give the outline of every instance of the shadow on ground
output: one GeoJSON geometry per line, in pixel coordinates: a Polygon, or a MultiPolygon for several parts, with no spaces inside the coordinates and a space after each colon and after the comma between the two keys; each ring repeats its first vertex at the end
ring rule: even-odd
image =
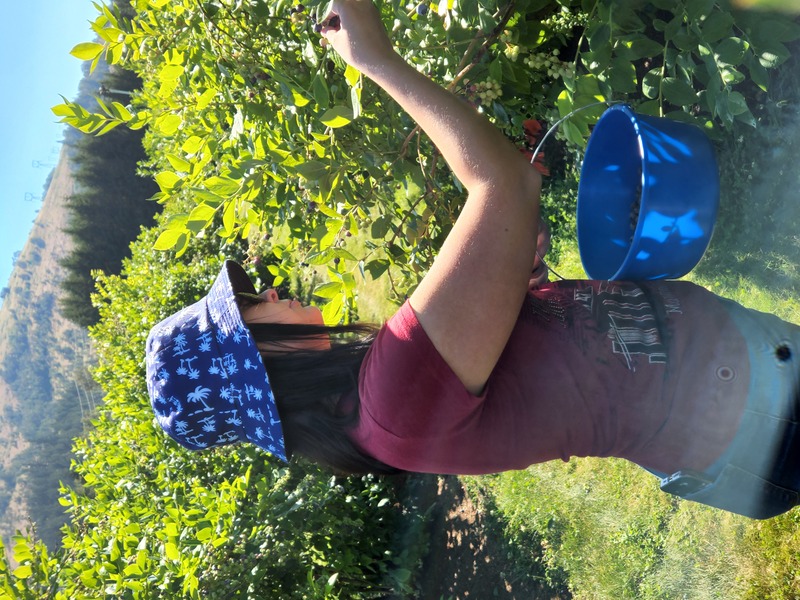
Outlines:
{"type": "Polygon", "coordinates": [[[476,599],[559,600],[571,597],[566,589],[556,589],[549,585],[544,576],[544,567],[531,556],[524,557],[503,534],[503,524],[484,503],[485,499],[468,495],[456,476],[414,476],[406,483],[410,502],[426,515],[418,538],[425,540],[419,559],[418,571],[414,576],[413,587],[416,591],[412,597],[421,600],[453,600],[476,599]]]}

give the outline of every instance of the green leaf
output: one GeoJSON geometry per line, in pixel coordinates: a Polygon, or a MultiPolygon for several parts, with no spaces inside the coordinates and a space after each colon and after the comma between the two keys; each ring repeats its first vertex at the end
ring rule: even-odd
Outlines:
{"type": "Polygon", "coordinates": [[[502,83],[503,75],[502,64],[499,57],[498,57],[489,64],[488,72],[490,78],[499,83],[502,83]]]}
{"type": "Polygon", "coordinates": [[[721,70],[721,74],[722,80],[726,85],[734,85],[743,82],[745,79],[745,75],[736,69],[730,67],[726,67],[721,70]]]}
{"type": "Polygon", "coordinates": [[[361,75],[360,71],[348,64],[345,70],[345,78],[348,83],[351,87],[355,87],[359,83],[361,75]]]}
{"type": "Polygon", "coordinates": [[[735,119],[748,125],[751,127],[755,128],[759,125],[754,116],[749,109],[736,115],[735,119]]]}
{"type": "Polygon", "coordinates": [[[219,207],[224,201],[226,199],[204,188],[192,187],[189,190],[196,201],[204,203],[215,208],[219,207]]]}
{"type": "Polygon", "coordinates": [[[127,107],[118,102],[112,102],[108,107],[113,117],[126,122],[132,119],[134,117],[127,108],[127,107]]]}
{"type": "Polygon", "coordinates": [[[191,171],[191,164],[187,161],[172,153],[169,153],[165,156],[173,168],[177,171],[188,173],[191,171]]]}
{"type": "Polygon", "coordinates": [[[693,104],[697,99],[697,93],[692,87],[682,80],[671,77],[665,77],[662,83],[662,90],[665,100],[678,106],[683,106],[693,104]]]}
{"type": "Polygon", "coordinates": [[[330,103],[330,97],[327,84],[324,78],[318,74],[315,77],[312,83],[312,92],[317,105],[323,108],[327,108],[330,103]]]}
{"type": "Polygon", "coordinates": [[[236,193],[240,187],[240,182],[224,176],[214,176],[207,179],[203,182],[204,186],[210,191],[215,194],[222,197],[229,197],[236,193]]]}
{"type": "Polygon", "coordinates": [[[171,192],[181,180],[181,179],[175,172],[165,171],[156,175],[155,178],[156,182],[161,190],[165,192],[171,192]]]}
{"type": "Polygon", "coordinates": [[[654,116],[661,116],[661,103],[657,100],[651,100],[649,101],[643,102],[636,105],[636,112],[642,114],[654,116]]]}
{"type": "Polygon", "coordinates": [[[184,71],[184,67],[181,65],[166,64],[160,71],[158,76],[160,81],[165,82],[169,82],[174,81],[178,79],[183,75],[184,71]]]}
{"type": "Polygon", "coordinates": [[[224,206],[223,219],[223,228],[222,235],[229,238],[233,236],[235,221],[236,202],[232,200],[227,200],[224,206]]]}
{"type": "Polygon", "coordinates": [[[364,267],[370,274],[373,280],[379,279],[381,275],[387,271],[390,265],[389,261],[385,259],[374,259],[365,264],[364,267]]]}
{"type": "MultiPolygon", "coordinates": [[[[589,74],[587,75],[582,75],[576,78],[576,95],[584,96],[587,104],[594,101],[601,101],[604,99],[599,89],[598,80],[594,75],[589,74]]],[[[580,105],[584,104],[578,102],[576,97],[576,104],[580,105]]]]}
{"type": "Polygon", "coordinates": [[[712,43],[730,35],[731,29],[734,23],[733,17],[729,12],[715,11],[703,22],[701,28],[702,36],[702,40],[707,43],[712,43]]]}
{"type": "Polygon", "coordinates": [[[309,104],[310,100],[302,93],[296,89],[292,89],[291,92],[294,105],[301,108],[309,104]]]}
{"type": "Polygon", "coordinates": [[[748,54],[745,61],[752,81],[762,90],[766,92],[769,85],[769,75],[767,69],[763,66],[758,58],[751,54],[748,54]]]}
{"type": "Polygon", "coordinates": [[[167,542],[164,547],[167,558],[173,561],[178,561],[180,558],[180,553],[177,546],[173,543],[167,542]]]}
{"type": "Polygon", "coordinates": [[[758,48],[756,51],[760,64],[764,67],[768,69],[776,68],[788,59],[790,54],[786,46],[779,42],[773,41],[758,48]]]}
{"type": "Polygon", "coordinates": [[[109,43],[115,44],[120,42],[119,41],[120,36],[125,36],[123,31],[116,27],[106,27],[102,28],[94,28],[94,29],[102,39],[109,43]]]}
{"type": "Polygon", "coordinates": [[[319,298],[330,299],[337,295],[341,295],[344,285],[340,282],[330,282],[319,285],[315,288],[312,295],[319,297],[319,298]]]}
{"type": "Polygon", "coordinates": [[[686,15],[690,22],[698,20],[709,15],[713,9],[716,3],[716,0],[689,0],[686,4],[686,15]]]}
{"type": "Polygon", "coordinates": [[[609,24],[601,21],[597,21],[587,29],[586,35],[589,43],[589,47],[592,52],[596,52],[601,49],[606,47],[610,47],[612,41],[611,28],[609,24]]]}
{"type": "Polygon", "coordinates": [[[642,93],[648,98],[654,99],[659,97],[660,93],[662,79],[661,68],[657,68],[649,71],[644,77],[642,81],[642,93]]]}
{"type": "Polygon", "coordinates": [[[581,61],[588,71],[599,76],[607,69],[610,63],[612,54],[612,49],[610,45],[606,45],[595,51],[588,52],[584,52],[580,54],[581,61]]]}
{"type": "Polygon", "coordinates": [[[155,127],[158,131],[166,136],[171,136],[176,133],[182,122],[181,116],[171,113],[167,113],[156,119],[155,127]]]}
{"type": "Polygon", "coordinates": [[[185,230],[181,228],[182,229],[169,229],[164,231],[160,234],[153,247],[157,250],[164,251],[171,249],[177,245],[181,237],[185,235],[185,230]]]}
{"type": "Polygon", "coordinates": [[[82,60],[93,60],[99,56],[104,49],[104,45],[91,42],[79,43],[71,49],[70,54],[82,60]]]}
{"type": "Polygon", "coordinates": [[[322,307],[322,314],[325,325],[336,325],[340,324],[344,316],[344,307],[342,294],[339,294],[331,299],[331,300],[322,307]]]}
{"type": "Polygon", "coordinates": [[[731,37],[724,40],[717,46],[715,50],[718,62],[720,62],[735,66],[741,64],[746,52],[749,48],[749,44],[740,38],[735,37],[731,37]]]}
{"type": "Polygon", "coordinates": [[[189,223],[194,222],[192,221],[207,223],[212,219],[216,213],[216,209],[213,207],[206,204],[198,204],[192,211],[189,216],[189,223]]]}
{"type": "Polygon", "coordinates": [[[75,115],[75,110],[70,104],[66,103],[64,104],[56,105],[51,108],[51,110],[56,116],[60,116],[67,117],[75,115]]]}
{"type": "Polygon", "coordinates": [[[736,116],[750,111],[745,98],[742,94],[736,91],[730,91],[728,94],[728,107],[731,113],[736,116]]]}
{"type": "Polygon", "coordinates": [[[631,93],[635,92],[637,88],[636,71],[634,64],[627,60],[618,57],[613,60],[608,73],[608,82],[614,91],[620,93],[631,93]]]}
{"type": "Polygon", "coordinates": [[[660,55],[664,52],[664,46],[652,39],[642,36],[631,41],[625,44],[629,51],[625,58],[632,61],[660,55]]]}
{"type": "Polygon", "coordinates": [[[218,95],[218,90],[213,88],[209,88],[202,93],[197,99],[196,106],[198,110],[202,110],[206,108],[214,99],[218,95]]]}
{"type": "Polygon", "coordinates": [[[16,538],[20,541],[14,544],[13,553],[14,560],[18,563],[29,561],[33,560],[33,556],[31,552],[28,544],[24,538],[16,538]]]}
{"type": "Polygon", "coordinates": [[[351,102],[353,114],[353,119],[357,119],[361,114],[362,110],[361,103],[361,88],[362,87],[359,86],[351,88],[350,92],[351,102]]]}
{"type": "Polygon", "coordinates": [[[374,239],[383,239],[391,229],[391,218],[386,215],[381,215],[372,222],[370,230],[371,236],[374,239]]]}
{"type": "Polygon", "coordinates": [[[683,28],[683,19],[682,15],[677,15],[667,23],[664,27],[664,33],[666,41],[671,41],[680,33],[683,28]]]}
{"type": "Polygon", "coordinates": [[[578,126],[568,120],[562,124],[564,134],[568,141],[569,141],[577,146],[582,147],[585,142],[584,134],[578,126]]]}
{"type": "Polygon", "coordinates": [[[25,579],[31,576],[33,571],[31,565],[22,565],[13,570],[13,575],[18,579],[25,579]]]}
{"type": "Polygon", "coordinates": [[[332,128],[338,128],[349,124],[353,119],[353,112],[349,107],[343,106],[335,106],[325,112],[320,119],[323,124],[332,128]]]}
{"type": "Polygon", "coordinates": [[[203,147],[204,143],[203,139],[198,136],[190,136],[183,144],[181,148],[186,154],[191,155],[195,154],[203,147]]]}
{"type": "Polygon", "coordinates": [[[672,39],[673,44],[681,51],[686,52],[692,52],[698,45],[699,40],[695,34],[684,28],[682,28],[672,39]]]}
{"type": "Polygon", "coordinates": [[[318,180],[325,176],[328,173],[327,164],[323,162],[314,160],[309,160],[295,166],[294,169],[297,173],[306,179],[312,181],[318,180]]]}

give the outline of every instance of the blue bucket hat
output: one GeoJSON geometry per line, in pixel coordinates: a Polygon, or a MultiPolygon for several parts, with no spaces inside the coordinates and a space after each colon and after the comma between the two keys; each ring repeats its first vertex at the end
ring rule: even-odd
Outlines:
{"type": "Polygon", "coordinates": [[[197,450],[243,441],[251,442],[283,460],[287,460],[283,433],[271,385],[255,341],[242,319],[236,300],[237,293],[256,294],[255,288],[243,268],[233,261],[226,261],[207,295],[199,301],[162,321],[151,330],[146,343],[146,374],[148,391],[158,424],[177,442],[188,449],[197,450]]]}

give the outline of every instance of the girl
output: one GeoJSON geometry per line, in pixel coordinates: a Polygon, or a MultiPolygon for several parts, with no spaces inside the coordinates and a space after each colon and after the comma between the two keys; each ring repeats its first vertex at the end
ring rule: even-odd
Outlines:
{"type": "Polygon", "coordinates": [[[531,286],[531,264],[538,273],[536,240],[546,246],[546,234],[538,235],[540,175],[501,133],[471,107],[407,65],[394,50],[370,0],[336,0],[321,33],[342,58],[384,89],[429,135],[469,194],[463,209],[434,264],[407,302],[379,330],[365,326],[325,327],[318,309],[279,299],[273,289],[259,296],[242,268],[228,261],[206,297],[154,327],[147,342],[147,380],[153,408],[162,427],[183,446],[199,449],[241,440],[251,441],[284,460],[296,452],[348,473],[409,471],[464,474],[491,473],[569,456],[613,456],[626,458],[658,474],[666,492],[757,518],[767,518],[798,504],[797,355],[800,329],[771,316],[750,311],[687,282],[645,282],[569,281],[531,286]]]}

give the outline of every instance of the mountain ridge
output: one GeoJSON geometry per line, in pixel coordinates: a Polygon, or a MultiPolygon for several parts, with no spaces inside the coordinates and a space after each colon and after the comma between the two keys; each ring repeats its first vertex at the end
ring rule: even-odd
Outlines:
{"type": "MultiPolygon", "coordinates": [[[[87,418],[81,391],[92,385],[87,368],[92,361],[87,332],[63,318],[58,311],[59,286],[66,273],[60,264],[72,247],[69,235],[65,232],[68,222],[67,201],[75,190],[66,144],[62,150],[25,245],[17,256],[0,309],[0,487],[0,533],[8,550],[10,537],[18,530],[25,532],[34,522],[38,536],[51,546],[59,541],[58,529],[65,519],[62,508],[57,504],[57,481],[71,481],[69,469],[69,450],[74,436],[79,434],[87,418]],[[52,492],[38,493],[48,487],[39,483],[43,477],[56,483],[52,492]]],[[[89,395],[84,391],[88,407],[89,395]]]]}

